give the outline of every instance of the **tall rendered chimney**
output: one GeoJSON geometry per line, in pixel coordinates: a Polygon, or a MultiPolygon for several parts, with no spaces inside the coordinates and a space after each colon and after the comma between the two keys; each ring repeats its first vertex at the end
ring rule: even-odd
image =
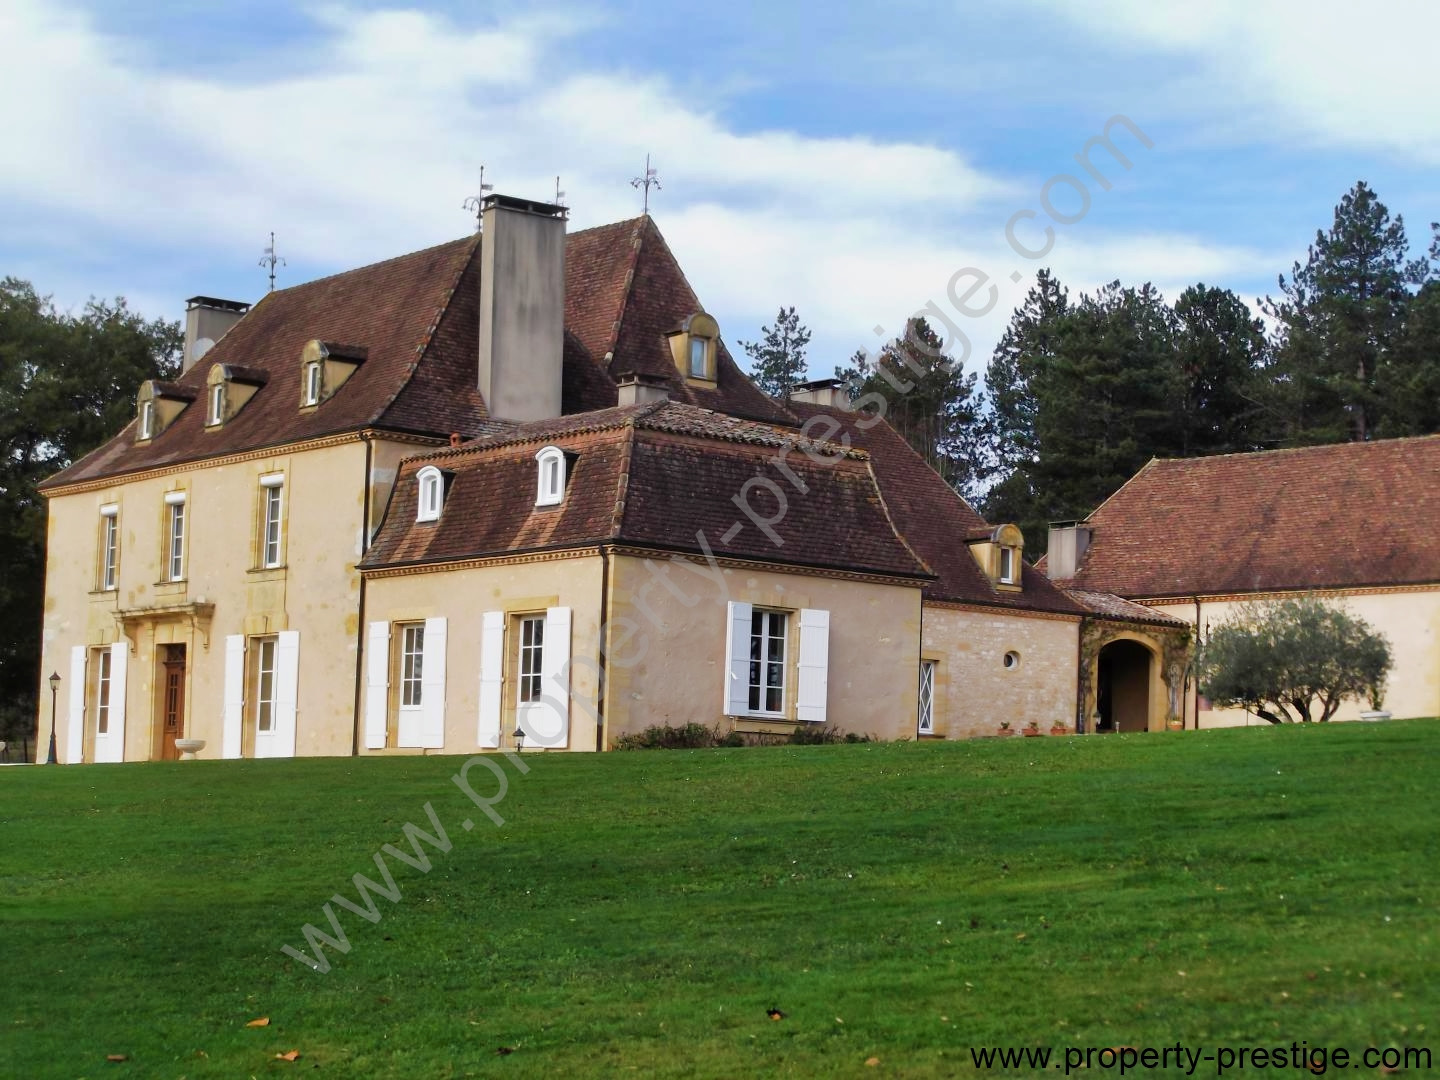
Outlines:
{"type": "Polygon", "coordinates": [[[1051,523],[1049,527],[1046,560],[1047,576],[1054,580],[1068,580],[1074,577],[1083,565],[1091,537],[1091,530],[1089,526],[1071,521],[1051,523]]]}
{"type": "Polygon", "coordinates": [[[182,359],[182,372],[189,370],[248,310],[251,304],[202,296],[195,296],[187,300],[184,351],[182,359]]]}
{"type": "Polygon", "coordinates": [[[560,416],[564,320],[564,249],[567,212],[564,207],[493,194],[482,203],[481,276],[478,367],[479,388],[492,417],[521,421],[544,419],[560,416]]]}

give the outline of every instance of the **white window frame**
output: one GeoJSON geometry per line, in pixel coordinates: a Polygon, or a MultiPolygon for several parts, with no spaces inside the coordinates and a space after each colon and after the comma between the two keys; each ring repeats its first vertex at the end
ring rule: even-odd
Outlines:
{"type": "Polygon", "coordinates": [[[920,664],[917,727],[918,733],[924,735],[934,734],[935,700],[935,687],[938,662],[930,659],[921,659],[920,664]]]}
{"type": "Polygon", "coordinates": [[[101,591],[113,591],[117,588],[118,572],[118,504],[108,504],[100,507],[101,527],[101,562],[100,585],[101,591]]]}
{"type": "Polygon", "coordinates": [[[166,559],[164,580],[174,582],[185,580],[186,492],[168,492],[163,499],[168,508],[166,536],[166,559]]]}
{"type": "Polygon", "coordinates": [[[709,339],[692,335],[689,339],[689,354],[687,360],[687,374],[692,378],[706,379],[710,378],[709,358],[709,339]],[[699,363],[698,371],[696,363],[698,357],[699,363]]]}
{"type": "Polygon", "coordinates": [[[140,403],[139,418],[139,429],[138,438],[143,441],[152,439],[154,434],[154,404],[152,400],[147,400],[140,403]]]}
{"type": "Polygon", "coordinates": [[[517,637],[518,644],[517,665],[517,705],[526,705],[538,702],[542,699],[543,691],[545,615],[541,614],[520,616],[517,637]]]}
{"type": "Polygon", "coordinates": [[[1003,546],[999,550],[999,581],[1003,584],[1018,584],[1018,560],[1016,548],[1003,546]]]}
{"type": "Polygon", "coordinates": [[[283,558],[284,473],[264,475],[258,480],[261,488],[261,566],[266,569],[278,568],[284,565],[283,558]]]}
{"type": "Polygon", "coordinates": [[[109,735],[113,662],[113,653],[109,647],[103,647],[98,650],[96,672],[96,686],[95,735],[100,736],[109,735]]]}
{"type": "Polygon", "coordinates": [[[313,361],[306,364],[305,376],[305,388],[304,405],[309,406],[317,405],[320,401],[323,384],[322,368],[320,361],[313,361]]]}
{"type": "Polygon", "coordinates": [[[788,688],[789,640],[791,611],[755,607],[752,611],[748,646],[749,652],[749,677],[747,685],[747,702],[749,714],[758,716],[784,717],[786,709],[786,695],[788,688]],[[766,703],[772,691],[778,694],[779,708],[768,708],[766,703]],[[780,654],[778,660],[772,658],[770,646],[779,642],[780,654]],[[771,681],[776,667],[779,671],[779,682],[771,681]],[[779,633],[773,632],[774,620],[779,619],[779,633]]]}
{"type": "Polygon", "coordinates": [[[423,707],[424,695],[424,656],[425,622],[400,624],[399,645],[398,698],[400,711],[418,711],[423,707]]]}
{"type": "Polygon", "coordinates": [[[416,522],[434,521],[439,519],[443,505],[444,482],[442,472],[434,466],[424,466],[417,474],[417,509],[416,522]]]}
{"type": "Polygon", "coordinates": [[[562,502],[566,483],[566,461],[563,451],[554,446],[546,446],[536,453],[538,469],[536,506],[556,505],[562,502]]]}
{"type": "Polygon", "coordinates": [[[278,636],[267,636],[253,639],[255,650],[255,703],[254,714],[255,730],[257,734],[272,734],[276,726],[276,708],[278,700],[278,636]],[[266,684],[267,675],[269,681],[268,694],[266,684]]]}
{"type": "Polygon", "coordinates": [[[209,409],[207,419],[207,426],[217,426],[221,424],[224,418],[225,386],[223,382],[219,382],[210,387],[208,399],[209,409]]]}

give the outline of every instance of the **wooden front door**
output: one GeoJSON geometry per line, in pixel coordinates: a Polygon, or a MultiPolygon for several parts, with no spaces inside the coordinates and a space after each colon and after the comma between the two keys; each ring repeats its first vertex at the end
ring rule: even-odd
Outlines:
{"type": "Polygon", "coordinates": [[[184,737],[185,645],[167,645],[162,668],[161,695],[161,760],[178,760],[179,754],[175,745],[176,739],[184,737]]]}

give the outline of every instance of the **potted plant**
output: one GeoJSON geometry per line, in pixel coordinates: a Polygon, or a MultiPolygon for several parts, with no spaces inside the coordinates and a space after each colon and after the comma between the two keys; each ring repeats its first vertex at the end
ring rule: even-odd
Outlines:
{"type": "Polygon", "coordinates": [[[1062,721],[1055,721],[1050,728],[1050,734],[1053,736],[1059,736],[1069,734],[1071,729],[1062,721]]]}
{"type": "Polygon", "coordinates": [[[1032,720],[1024,728],[1022,734],[1026,737],[1037,737],[1042,735],[1037,721],[1032,720]]]}
{"type": "Polygon", "coordinates": [[[1009,721],[1001,721],[996,734],[1000,737],[1006,737],[1013,736],[1014,732],[1009,721]]]}
{"type": "Polygon", "coordinates": [[[1392,714],[1382,708],[1383,687],[1379,685],[1372,685],[1369,692],[1370,709],[1361,711],[1358,716],[1361,721],[1376,722],[1390,719],[1392,714]]]}
{"type": "Polygon", "coordinates": [[[1167,729],[1174,731],[1179,731],[1184,730],[1184,722],[1183,718],[1172,716],[1167,719],[1167,729]]]}

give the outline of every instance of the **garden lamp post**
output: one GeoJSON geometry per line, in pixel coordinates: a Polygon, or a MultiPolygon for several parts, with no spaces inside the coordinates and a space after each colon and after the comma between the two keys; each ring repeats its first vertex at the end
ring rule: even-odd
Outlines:
{"type": "Polygon", "coordinates": [[[517,750],[523,750],[523,745],[525,737],[525,733],[521,725],[517,721],[517,725],[513,733],[514,742],[517,750]]]}
{"type": "Polygon", "coordinates": [[[52,694],[52,722],[46,764],[57,764],[56,734],[56,723],[58,691],[58,687],[62,680],[58,673],[52,673],[48,680],[52,694]]]}

